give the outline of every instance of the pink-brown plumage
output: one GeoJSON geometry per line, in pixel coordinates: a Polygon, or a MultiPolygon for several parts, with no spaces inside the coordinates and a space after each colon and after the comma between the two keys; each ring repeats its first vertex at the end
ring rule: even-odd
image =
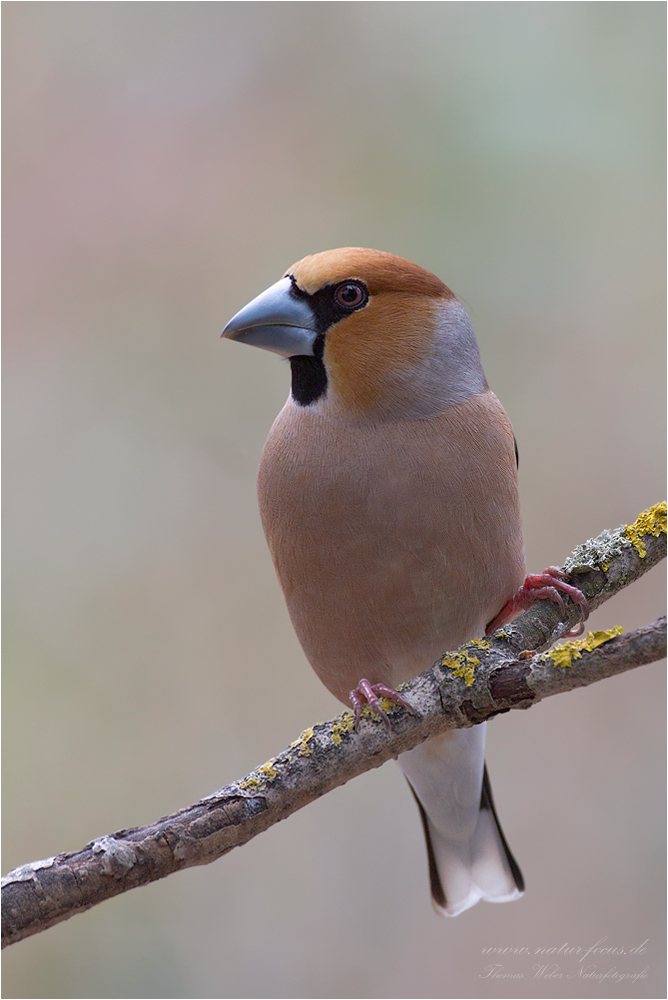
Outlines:
{"type": "MultiPolygon", "coordinates": [[[[293,391],[269,434],[260,465],[258,492],[263,525],[295,630],[310,663],[329,690],[344,703],[369,696],[371,689],[362,679],[393,688],[430,665],[439,655],[485,633],[485,628],[513,598],[525,575],[513,434],[507,416],[485,381],[470,320],[452,292],[435,276],[400,257],[358,248],[345,248],[302,259],[279,281],[234,317],[224,334],[290,357],[293,391]]],[[[517,898],[523,890],[522,877],[500,831],[484,766],[485,726],[454,731],[400,756],[399,763],[416,794],[427,839],[433,901],[439,912],[453,916],[482,898],[499,901],[517,898]]]]}
{"type": "Polygon", "coordinates": [[[272,428],[262,456],[257,486],[263,525],[295,630],[312,667],[329,690],[345,704],[361,676],[394,687],[416,674],[443,653],[484,632],[486,625],[511,597],[525,576],[512,429],[496,397],[488,389],[428,420],[392,421],[375,424],[335,422],[289,400],[272,428]]]}

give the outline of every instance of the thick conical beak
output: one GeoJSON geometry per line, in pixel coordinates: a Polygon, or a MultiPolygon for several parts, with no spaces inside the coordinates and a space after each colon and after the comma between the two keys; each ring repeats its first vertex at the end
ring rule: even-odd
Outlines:
{"type": "Polygon", "coordinates": [[[223,331],[222,336],[271,351],[285,357],[300,355],[313,356],[313,344],[317,335],[315,317],[309,303],[294,294],[291,279],[286,276],[255,298],[232,318],[223,331]]]}

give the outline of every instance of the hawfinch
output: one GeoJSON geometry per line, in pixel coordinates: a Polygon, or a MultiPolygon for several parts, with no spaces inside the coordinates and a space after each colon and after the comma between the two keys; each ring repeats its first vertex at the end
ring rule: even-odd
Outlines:
{"type": "MultiPolygon", "coordinates": [[[[364,701],[383,715],[379,695],[407,704],[394,689],[432,664],[440,656],[507,620],[537,597],[560,600],[558,589],[574,595],[554,568],[526,580],[518,493],[516,450],[509,418],[486,382],[473,329],[459,300],[437,277],[403,258],[369,249],[343,248],[308,256],[291,267],[282,278],[235,315],[223,332],[224,337],[266,349],[290,360],[292,380],[290,397],[272,427],[260,463],[258,489],[262,522],[294,628],[310,664],[332,694],[360,714],[364,701]]],[[[454,916],[482,899],[501,903],[521,896],[525,882],[499,826],[484,762],[485,725],[451,731],[399,756],[398,762],[416,797],[426,836],[432,896],[437,912],[454,916]]]]}

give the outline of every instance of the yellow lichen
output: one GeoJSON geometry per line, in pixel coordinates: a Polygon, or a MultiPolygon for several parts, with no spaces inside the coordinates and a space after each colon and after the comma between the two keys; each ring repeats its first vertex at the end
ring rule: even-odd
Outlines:
{"type": "Polygon", "coordinates": [[[257,773],[263,776],[269,780],[275,779],[279,773],[277,768],[273,766],[273,765],[277,758],[274,757],[256,769],[257,773]]]}
{"type": "Polygon", "coordinates": [[[308,746],[309,741],[314,738],[315,734],[313,728],[308,728],[301,733],[299,738],[291,743],[290,747],[294,749],[299,748],[299,756],[311,756],[313,753],[313,749],[308,746]]]}
{"type": "Polygon", "coordinates": [[[494,632],[494,637],[496,640],[503,639],[507,639],[512,638],[513,632],[508,628],[503,626],[494,632]]]}
{"type": "Polygon", "coordinates": [[[266,783],[262,781],[253,774],[251,774],[245,779],[239,782],[239,788],[246,790],[259,791],[264,789],[266,787],[266,783]]]}
{"type": "Polygon", "coordinates": [[[354,731],[355,725],[355,718],[351,711],[340,716],[336,722],[332,723],[330,734],[331,739],[336,745],[340,745],[344,737],[354,731]]]}
{"type": "Polygon", "coordinates": [[[277,758],[272,758],[268,761],[254,770],[254,771],[239,783],[239,787],[246,790],[259,791],[266,789],[267,782],[275,779],[279,774],[278,769],[273,766],[277,758]]]}
{"type": "Polygon", "coordinates": [[[562,644],[543,654],[543,658],[550,658],[556,666],[562,668],[570,667],[575,660],[581,658],[583,652],[591,651],[612,638],[623,633],[623,629],[620,625],[608,630],[591,632],[581,639],[562,644]]]}
{"type": "Polygon", "coordinates": [[[467,645],[474,646],[484,649],[488,649],[491,648],[491,644],[489,640],[482,638],[477,638],[470,641],[467,645]]]}
{"type": "MultiPolygon", "coordinates": [[[[383,696],[379,696],[378,700],[381,708],[386,714],[390,714],[397,709],[397,703],[383,696]]],[[[362,708],[362,717],[377,719],[380,718],[375,709],[368,704],[365,704],[362,708]]]]}
{"type": "Polygon", "coordinates": [[[598,536],[578,546],[565,561],[564,568],[568,574],[581,573],[599,569],[607,572],[615,558],[631,547],[635,548],[641,558],[645,558],[646,550],[641,538],[648,533],[657,536],[666,532],[666,504],[660,502],[641,514],[632,526],[623,525],[614,531],[605,530],[598,536]]]}
{"type": "Polygon", "coordinates": [[[638,553],[641,559],[646,557],[646,548],[642,539],[646,535],[657,537],[661,534],[665,534],[667,530],[667,506],[664,502],[657,504],[640,514],[633,525],[624,527],[625,534],[638,553]]]}
{"type": "MultiPolygon", "coordinates": [[[[453,676],[458,677],[463,679],[466,686],[472,686],[474,682],[474,673],[475,667],[479,666],[480,662],[478,657],[472,655],[467,651],[467,647],[461,647],[457,652],[448,654],[443,657],[441,661],[442,666],[451,668],[453,671],[453,676]]],[[[473,640],[469,645],[482,645],[485,640],[473,640]]]]}

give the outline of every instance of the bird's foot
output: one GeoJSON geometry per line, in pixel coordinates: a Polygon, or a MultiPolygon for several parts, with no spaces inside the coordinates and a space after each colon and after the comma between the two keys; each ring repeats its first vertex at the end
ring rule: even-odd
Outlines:
{"type": "Polygon", "coordinates": [[[371,710],[381,716],[388,731],[392,729],[390,720],[383,708],[379,699],[384,697],[408,709],[411,713],[416,714],[416,710],[395,690],[379,683],[373,684],[363,677],[354,689],[350,691],[349,696],[355,715],[355,730],[358,727],[365,701],[371,710]]]}
{"type": "MultiPolygon", "coordinates": [[[[569,639],[578,637],[582,635],[585,631],[584,620],[577,625],[573,627],[558,637],[561,639],[569,639]]],[[[588,609],[587,614],[588,616],[588,609]]]]}
{"type": "MultiPolygon", "coordinates": [[[[564,582],[566,575],[560,568],[550,566],[542,574],[528,574],[522,586],[494,619],[486,626],[486,634],[491,634],[509,620],[538,600],[552,600],[564,608],[564,602],[560,592],[564,593],[583,610],[583,623],[589,616],[589,606],[584,594],[577,588],[564,582]]],[[[572,637],[582,634],[584,625],[580,624],[566,633],[564,637],[572,637]]]]}

